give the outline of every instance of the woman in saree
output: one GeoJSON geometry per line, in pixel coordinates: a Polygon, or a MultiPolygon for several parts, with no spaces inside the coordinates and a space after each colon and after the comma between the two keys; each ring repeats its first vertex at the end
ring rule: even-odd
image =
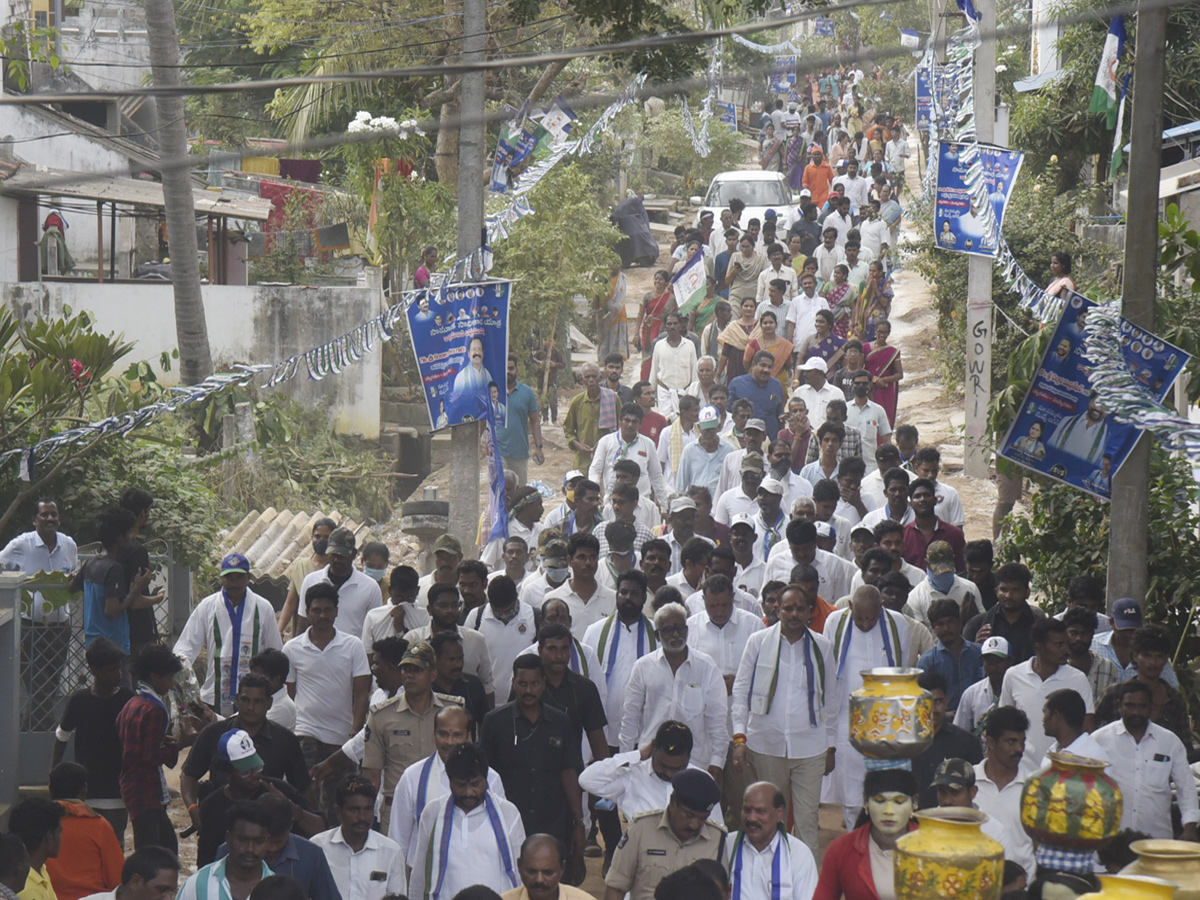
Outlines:
{"type": "Polygon", "coordinates": [[[834,370],[841,360],[846,339],[836,334],[833,329],[834,318],[831,310],[817,310],[814,320],[816,332],[805,337],[797,349],[797,357],[802,362],[817,355],[826,361],[828,371],[834,370]]]}
{"type": "Polygon", "coordinates": [[[766,134],[761,153],[761,169],[771,171],[785,171],[786,141],[784,135],[776,136],[773,124],[767,124],[766,129],[766,134]]]}
{"type": "Polygon", "coordinates": [[[652,352],[653,344],[661,329],[663,317],[674,308],[674,297],[669,285],[669,275],[666,270],[658,270],[653,277],[653,290],[644,293],[635,326],[637,349],[641,351],[644,358],[649,358],[652,352]]]}
{"type": "Polygon", "coordinates": [[[904,377],[900,349],[888,343],[892,326],[886,318],[875,323],[875,339],[864,346],[865,358],[864,367],[871,373],[874,387],[872,399],[884,409],[888,417],[889,424],[895,427],[898,399],[899,383],[904,377]]]}
{"type": "Polygon", "coordinates": [[[739,252],[730,260],[727,271],[726,282],[729,287],[729,301],[734,308],[738,308],[743,300],[748,297],[756,299],[758,280],[760,274],[769,263],[766,257],[755,252],[755,239],[746,233],[739,241],[739,252]]]}
{"type": "Polygon", "coordinates": [[[887,273],[881,261],[875,260],[870,263],[867,278],[862,287],[855,309],[851,326],[851,334],[865,342],[874,341],[877,323],[889,317],[892,300],[894,296],[887,273]]]}
{"type": "Polygon", "coordinates": [[[778,335],[778,318],[775,312],[767,310],[759,318],[759,329],[750,339],[743,354],[743,366],[747,371],[755,354],[761,350],[771,353],[775,361],[770,375],[783,383],[787,383],[780,374],[791,371],[794,348],[794,344],[778,335]]]}
{"type": "Polygon", "coordinates": [[[718,302],[722,300],[716,289],[716,281],[713,275],[709,274],[706,278],[706,293],[695,308],[689,313],[687,323],[689,333],[700,334],[713,318],[716,312],[718,302]]]}
{"type": "Polygon", "coordinates": [[[756,327],[755,315],[757,304],[753,296],[747,296],[740,304],[740,319],[731,322],[721,333],[719,339],[722,349],[716,378],[726,384],[739,375],[746,374],[747,369],[744,360],[745,350],[756,327]]]}
{"type": "Polygon", "coordinates": [[[616,264],[612,271],[608,295],[599,299],[597,303],[600,323],[598,350],[599,358],[603,361],[610,353],[618,353],[623,357],[629,356],[628,335],[628,326],[626,308],[627,279],[620,266],[616,264]]]}
{"type": "Polygon", "coordinates": [[[806,152],[807,146],[804,138],[801,134],[798,122],[793,128],[786,147],[784,164],[788,182],[793,191],[800,191],[803,187],[803,179],[806,162],[806,152]]]}
{"type": "MultiPolygon", "coordinates": [[[[844,264],[839,264],[834,268],[833,281],[824,285],[824,295],[834,318],[834,332],[843,339],[849,335],[854,303],[858,296],[857,285],[852,285],[848,282],[849,268],[844,264]]],[[[820,285],[817,292],[821,291],[820,285]]]]}

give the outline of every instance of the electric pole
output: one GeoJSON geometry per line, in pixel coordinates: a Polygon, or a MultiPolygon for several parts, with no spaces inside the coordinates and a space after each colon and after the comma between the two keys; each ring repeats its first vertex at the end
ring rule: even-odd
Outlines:
{"type": "MultiPolygon", "coordinates": [[[[971,256],[969,260],[967,301],[966,339],[964,472],[968,477],[985,480],[989,475],[991,450],[987,432],[987,418],[990,399],[991,346],[994,335],[992,285],[993,260],[987,257],[971,256]]],[[[996,0],[976,0],[975,5],[980,17],[980,25],[985,34],[974,58],[974,101],[976,132],[979,143],[991,143],[994,136],[994,107],[996,55],[996,0]]]]}
{"type": "MultiPolygon", "coordinates": [[[[1137,15],[1134,88],[1123,272],[1123,315],[1135,325],[1150,331],[1154,330],[1157,265],[1158,208],[1165,71],[1164,58],[1168,8],[1141,0],[1137,15]]],[[[1108,607],[1117,599],[1129,597],[1142,602],[1148,587],[1147,553],[1150,438],[1143,434],[1118,472],[1113,476],[1110,509],[1110,545],[1107,576],[1108,607]]]]}
{"type": "MultiPolygon", "coordinates": [[[[469,260],[480,247],[484,222],[484,73],[478,70],[463,73],[461,87],[457,197],[457,255],[459,260],[469,260]]],[[[473,422],[451,428],[450,529],[461,542],[468,558],[473,558],[480,512],[480,422],[473,422]]],[[[466,65],[484,62],[486,47],[486,0],[463,0],[462,62],[466,65]]]]}

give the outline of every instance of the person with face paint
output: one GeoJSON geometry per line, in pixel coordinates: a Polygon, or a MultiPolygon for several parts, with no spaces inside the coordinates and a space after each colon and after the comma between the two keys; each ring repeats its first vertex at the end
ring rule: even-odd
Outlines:
{"type": "Polygon", "coordinates": [[[488,789],[489,768],[483,752],[472,743],[464,743],[451,751],[444,764],[450,793],[428,803],[420,818],[413,860],[420,863],[412,868],[408,896],[431,900],[450,900],[460,891],[473,885],[484,885],[499,893],[513,889],[521,883],[516,862],[526,835],[520,811],[511,802],[488,789]]]}
{"type": "Polygon", "coordinates": [[[885,769],[869,772],[864,782],[862,796],[866,822],[834,840],[826,851],[813,900],[894,900],[893,856],[897,841],[915,826],[912,817],[917,786],[911,771],[896,769],[885,769]]]}

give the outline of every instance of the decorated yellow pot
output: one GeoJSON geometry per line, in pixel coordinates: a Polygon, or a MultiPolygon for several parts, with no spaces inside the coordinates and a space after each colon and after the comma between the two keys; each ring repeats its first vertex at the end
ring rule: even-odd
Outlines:
{"type": "Polygon", "coordinates": [[[1200,900],[1200,844],[1176,840],[1148,839],[1134,842],[1130,848],[1139,856],[1137,860],[1124,868],[1119,874],[1149,876],[1164,880],[1177,886],[1176,900],[1200,900]]]}
{"type": "Polygon", "coordinates": [[[989,818],[979,810],[948,806],[915,813],[920,828],[901,837],[894,852],[894,887],[897,900],[998,900],[1003,882],[1004,847],[981,831],[979,826],[989,818]]]}
{"type": "Polygon", "coordinates": [[[1115,782],[1105,772],[1106,762],[1066,753],[1052,752],[1050,765],[1027,778],[1022,792],[1021,805],[1021,822],[1026,832],[1039,842],[1071,849],[1097,849],[1118,833],[1122,813],[1121,793],[1115,782]]]}
{"type": "Polygon", "coordinates": [[[1162,879],[1145,876],[1121,874],[1117,875],[1098,875],[1101,891],[1079,895],[1075,900],[1172,900],[1176,895],[1176,886],[1162,879]]]}
{"type": "Polygon", "coordinates": [[[916,683],[921,670],[914,668],[885,668],[862,671],[863,686],[852,693],[849,699],[849,734],[851,745],[865,756],[883,759],[903,759],[917,756],[932,744],[934,734],[932,724],[932,695],[916,683]]]}

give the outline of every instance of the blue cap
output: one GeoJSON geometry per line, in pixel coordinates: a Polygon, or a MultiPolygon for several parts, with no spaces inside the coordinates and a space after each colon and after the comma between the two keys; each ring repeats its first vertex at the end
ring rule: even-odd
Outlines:
{"type": "Polygon", "coordinates": [[[242,573],[249,574],[251,568],[248,559],[242,554],[234,552],[227,555],[221,560],[220,573],[221,576],[234,573],[242,573]]]}
{"type": "Polygon", "coordinates": [[[1112,608],[1112,615],[1113,627],[1118,630],[1136,629],[1143,626],[1143,614],[1139,603],[1131,598],[1121,598],[1114,602],[1112,608]]]}
{"type": "Polygon", "coordinates": [[[769,208],[764,212],[763,219],[775,219],[778,217],[778,213],[773,208],[769,208]]]}
{"type": "Polygon", "coordinates": [[[679,804],[695,811],[707,813],[721,800],[721,790],[708,772],[695,768],[688,768],[679,772],[671,779],[672,797],[679,804]]]}

